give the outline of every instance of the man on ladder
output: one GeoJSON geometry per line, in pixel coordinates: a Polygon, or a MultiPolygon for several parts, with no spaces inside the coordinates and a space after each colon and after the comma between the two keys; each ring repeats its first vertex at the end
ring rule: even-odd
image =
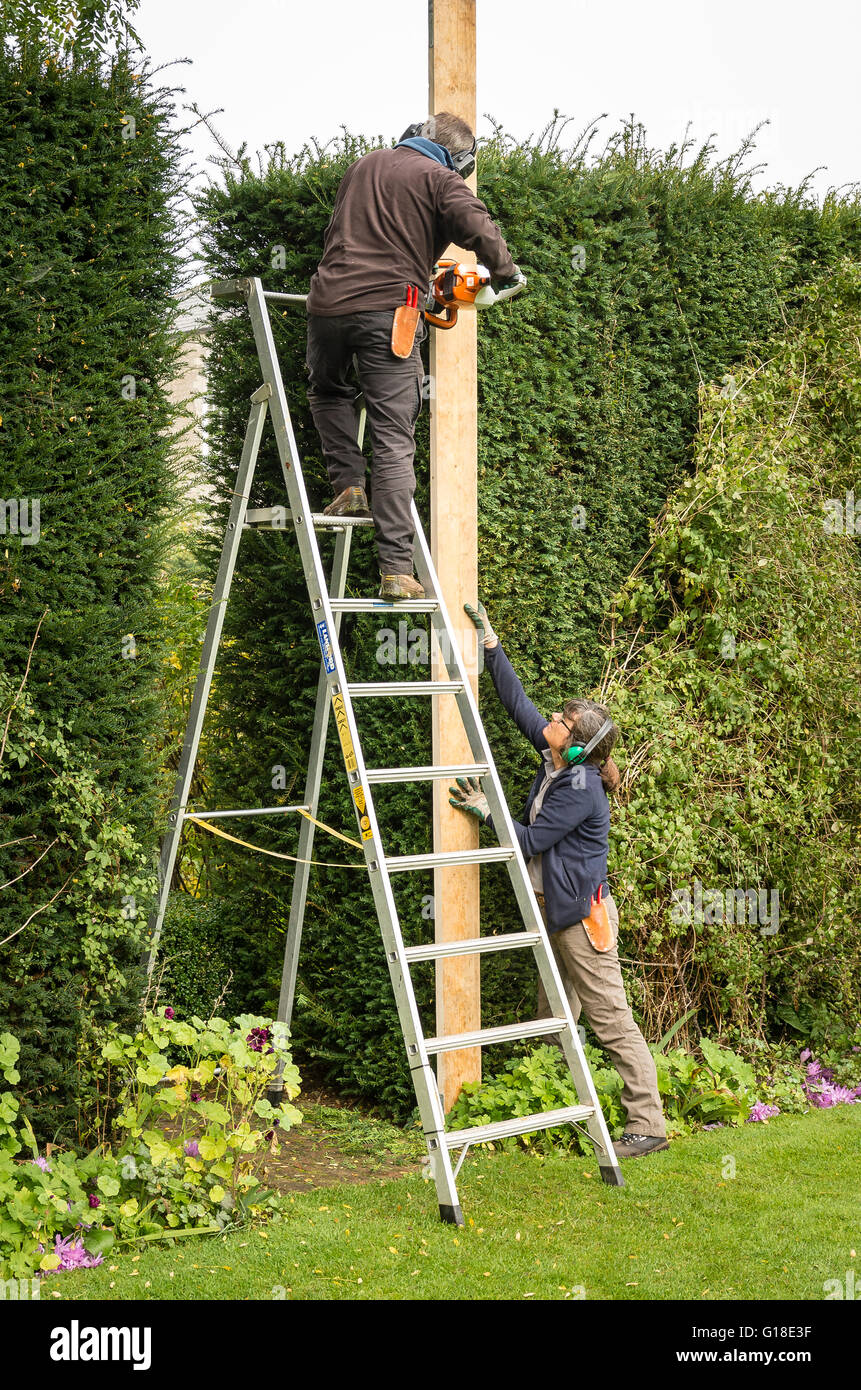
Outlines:
{"type": "Polygon", "coordinates": [[[467,123],[446,111],[408,129],[395,148],[373,150],[352,164],[344,174],[325,236],[323,257],[309,287],[307,343],[308,399],[336,499],[325,510],[328,516],[374,516],[383,599],[423,599],[425,590],[413,575],[414,428],[421,410],[423,378],[420,344],[427,334],[420,312],[433,266],[451,242],[476,252],[489,269],[502,298],[516,292],[526,283],[485,205],[463,183],[475,167],[476,138],[467,123]],[[347,381],[354,354],[370,428],[373,452],[371,504],[365,490],[365,460],[355,437],[355,384],[347,381]]]}

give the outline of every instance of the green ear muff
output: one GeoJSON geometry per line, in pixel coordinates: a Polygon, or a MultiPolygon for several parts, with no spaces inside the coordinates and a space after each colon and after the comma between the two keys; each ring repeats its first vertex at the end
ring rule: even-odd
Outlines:
{"type": "Polygon", "coordinates": [[[565,763],[569,764],[583,761],[613,727],[613,719],[607,718],[598,731],[585,746],[573,745],[563,751],[561,755],[565,763]]]}

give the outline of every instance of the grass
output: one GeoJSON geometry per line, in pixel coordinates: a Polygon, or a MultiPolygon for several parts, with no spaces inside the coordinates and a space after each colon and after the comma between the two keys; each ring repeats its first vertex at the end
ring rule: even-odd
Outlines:
{"type": "Polygon", "coordinates": [[[296,1195],[285,1220],[215,1238],[191,1240],[108,1256],[100,1268],[46,1278],[42,1299],[268,1300],[551,1299],[648,1300],[823,1299],[823,1282],[861,1268],[856,1254],[861,1240],[861,1106],[846,1106],[678,1139],[668,1151],[625,1163],[626,1188],[604,1187],[593,1161],[574,1156],[484,1152],[467,1158],[458,1183],[467,1224],[462,1230],[438,1222],[434,1187],[415,1175],[384,1183],[339,1186],[296,1195]]]}

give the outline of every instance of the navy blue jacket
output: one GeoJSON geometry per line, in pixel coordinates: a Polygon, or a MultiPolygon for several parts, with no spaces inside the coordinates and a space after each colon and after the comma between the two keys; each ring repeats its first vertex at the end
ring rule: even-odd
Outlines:
{"type": "MultiPolygon", "coordinates": [[[[558,931],[587,917],[592,897],[603,883],[604,896],[608,895],[607,868],[608,838],[610,818],[609,801],[596,764],[588,763],[572,767],[570,774],[563,772],[550,783],[540,811],[532,825],[528,823],[530,808],[544,780],[544,765],[536,774],[521,818],[512,823],[525,859],[542,854],[542,874],[548,931],[558,931]]],[[[549,747],[542,731],[550,722],[529,699],[500,644],[493,648],[485,648],[484,657],[501,702],[524,734],[542,754],[549,747]]]]}

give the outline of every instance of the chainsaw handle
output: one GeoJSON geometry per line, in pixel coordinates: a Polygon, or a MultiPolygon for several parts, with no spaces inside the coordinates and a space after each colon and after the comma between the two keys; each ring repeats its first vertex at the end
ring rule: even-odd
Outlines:
{"type": "Polygon", "coordinates": [[[455,305],[445,305],[447,316],[445,318],[434,314],[426,310],[424,312],[424,318],[426,322],[438,328],[444,329],[448,329],[453,327],[457,321],[458,311],[455,305]]]}

